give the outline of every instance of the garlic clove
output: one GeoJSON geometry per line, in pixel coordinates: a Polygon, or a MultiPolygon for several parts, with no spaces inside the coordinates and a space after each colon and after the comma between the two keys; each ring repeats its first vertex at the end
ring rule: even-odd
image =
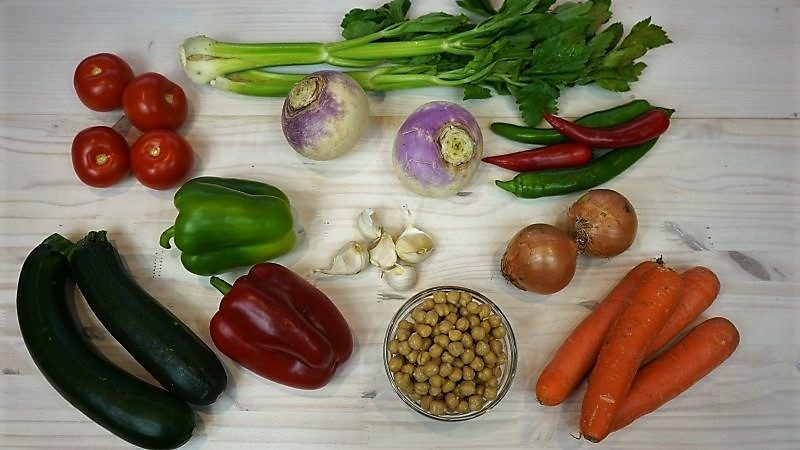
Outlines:
{"type": "Polygon", "coordinates": [[[369,254],[366,246],[361,243],[354,241],[350,241],[339,249],[332,259],[331,264],[328,268],[314,270],[315,273],[321,273],[329,275],[353,275],[362,271],[367,265],[369,261],[369,254]]]}
{"type": "Polygon", "coordinates": [[[374,210],[370,208],[366,208],[360,213],[357,219],[357,228],[363,237],[371,241],[379,238],[383,232],[383,228],[380,224],[376,222],[373,216],[374,214],[374,210]]]}
{"type": "Polygon", "coordinates": [[[403,291],[413,288],[417,282],[418,278],[418,274],[417,269],[413,266],[408,266],[398,264],[382,273],[383,278],[388,285],[394,289],[403,291]]]}
{"type": "Polygon", "coordinates": [[[434,241],[428,234],[409,223],[398,238],[395,246],[398,257],[403,261],[413,264],[420,263],[429,257],[434,247],[434,241]]]}
{"type": "Polygon", "coordinates": [[[387,270],[395,266],[397,262],[397,255],[394,241],[391,235],[386,232],[382,232],[379,239],[377,239],[369,250],[369,262],[375,266],[383,270],[387,270]]]}

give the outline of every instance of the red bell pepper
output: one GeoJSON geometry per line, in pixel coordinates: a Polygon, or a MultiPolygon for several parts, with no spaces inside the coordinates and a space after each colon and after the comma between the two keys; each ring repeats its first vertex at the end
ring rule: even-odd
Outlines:
{"type": "Polygon", "coordinates": [[[288,268],[274,263],[262,263],[252,267],[248,274],[238,278],[232,286],[217,277],[212,277],[211,282],[224,296],[210,324],[211,339],[220,351],[249,370],[276,382],[299,389],[317,389],[328,383],[338,367],[349,358],[353,350],[352,333],[346,321],[332,301],[322,292],[288,268]]]}

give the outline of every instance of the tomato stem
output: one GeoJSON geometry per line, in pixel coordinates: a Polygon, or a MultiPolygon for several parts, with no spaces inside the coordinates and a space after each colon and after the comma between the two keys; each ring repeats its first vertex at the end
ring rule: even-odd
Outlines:
{"type": "Polygon", "coordinates": [[[160,155],[161,151],[160,145],[156,144],[154,144],[149,147],[148,151],[148,155],[152,157],[157,157],[160,155]]]}
{"type": "Polygon", "coordinates": [[[110,159],[109,155],[105,153],[100,153],[95,156],[95,163],[100,166],[102,166],[108,163],[110,159]]]}

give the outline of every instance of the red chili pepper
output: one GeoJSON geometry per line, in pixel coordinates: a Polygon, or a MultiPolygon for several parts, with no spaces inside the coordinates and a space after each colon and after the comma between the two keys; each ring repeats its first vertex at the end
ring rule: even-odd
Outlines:
{"type": "Polygon", "coordinates": [[[579,166],[588,163],[592,157],[591,147],[580,143],[569,142],[535,148],[508,154],[485,157],[482,161],[507,169],[519,172],[527,172],[546,169],[566,168],[579,166]]]}
{"type": "Polygon", "coordinates": [[[210,324],[211,339],[220,351],[243,366],[264,377],[285,385],[302,389],[318,389],[329,382],[337,367],[349,358],[353,350],[353,337],[347,322],[330,299],[307,281],[287,268],[273,263],[263,263],[252,267],[248,274],[238,278],[232,286],[218,278],[212,276],[212,284],[224,294],[218,311],[213,317],[210,324]]]}
{"type": "Polygon", "coordinates": [[[660,109],[654,109],[633,120],[618,126],[607,128],[593,128],[585,127],[556,116],[546,113],[544,115],[545,120],[556,130],[573,141],[598,148],[616,148],[636,145],[650,140],[664,133],[669,126],[670,120],[669,115],[660,109]]]}

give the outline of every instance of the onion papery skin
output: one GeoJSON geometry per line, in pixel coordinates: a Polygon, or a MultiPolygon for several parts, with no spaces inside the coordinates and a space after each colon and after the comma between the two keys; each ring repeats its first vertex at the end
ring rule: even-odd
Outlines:
{"type": "Polygon", "coordinates": [[[567,286],[574,276],[576,270],[578,253],[577,244],[561,229],[548,224],[532,224],[518,231],[509,242],[501,260],[501,274],[516,287],[522,290],[542,294],[553,294],[567,286]]]}
{"type": "Polygon", "coordinates": [[[569,209],[567,213],[567,232],[576,242],[581,253],[589,257],[608,258],[618,255],[629,249],[636,237],[638,225],[638,218],[634,207],[623,195],[615,191],[607,189],[596,189],[588,192],[579,198],[569,209]]]}
{"type": "Polygon", "coordinates": [[[284,102],[281,122],[283,134],[292,148],[300,154],[312,160],[331,160],[351,151],[363,134],[370,117],[368,98],[362,88],[348,75],[332,70],[324,70],[312,73],[296,84],[284,102]]]}
{"type": "Polygon", "coordinates": [[[479,124],[469,111],[457,104],[443,101],[434,101],[422,105],[409,115],[398,131],[393,148],[393,166],[395,174],[405,188],[420,195],[428,197],[446,197],[454,195],[463,189],[469,182],[478,166],[483,153],[483,138],[479,124]],[[441,144],[449,133],[458,135],[463,139],[461,149],[469,147],[469,152],[452,151],[454,147],[441,144]]]}

